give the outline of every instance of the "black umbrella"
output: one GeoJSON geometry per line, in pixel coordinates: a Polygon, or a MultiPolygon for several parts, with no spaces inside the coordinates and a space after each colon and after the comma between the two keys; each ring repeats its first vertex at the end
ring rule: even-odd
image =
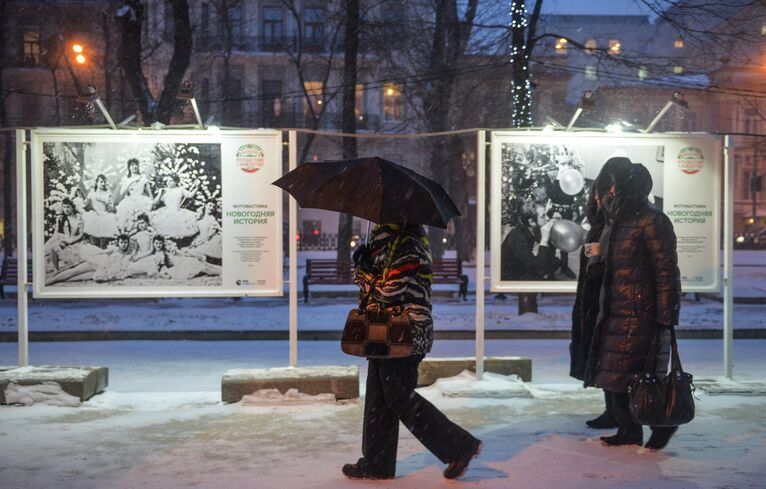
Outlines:
{"type": "Polygon", "coordinates": [[[291,194],[302,208],[316,208],[346,213],[378,223],[422,224],[445,228],[450,218],[461,215],[452,200],[441,185],[407,168],[378,157],[333,161],[317,163],[305,163],[272,183],[291,194]]]}

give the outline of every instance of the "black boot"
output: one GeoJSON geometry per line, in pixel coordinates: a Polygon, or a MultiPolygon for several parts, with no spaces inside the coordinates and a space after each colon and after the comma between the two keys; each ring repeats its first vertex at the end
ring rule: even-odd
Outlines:
{"type": "Polygon", "coordinates": [[[629,425],[627,426],[621,426],[615,435],[599,437],[603,443],[609,446],[634,445],[643,445],[643,431],[641,425],[629,425]]]}
{"type": "Polygon", "coordinates": [[[594,419],[586,421],[586,425],[594,429],[612,429],[620,427],[614,416],[613,401],[612,396],[606,391],[604,391],[605,405],[605,411],[598,417],[594,419]]]}
{"type": "Polygon", "coordinates": [[[467,470],[468,466],[472,459],[477,457],[480,453],[483,445],[480,440],[476,439],[473,444],[470,450],[454,461],[448,464],[448,465],[443,472],[444,477],[448,479],[456,479],[462,476],[467,470]]]}
{"type": "Polygon", "coordinates": [[[342,471],[345,476],[350,479],[355,479],[359,480],[363,479],[370,480],[385,480],[394,478],[394,474],[375,474],[370,472],[365,459],[361,457],[356,464],[346,464],[342,467],[342,471]]]}
{"type": "Polygon", "coordinates": [[[671,438],[678,429],[677,425],[672,427],[652,427],[651,429],[652,433],[648,441],[645,446],[647,448],[657,450],[664,448],[668,443],[671,438]]]}
{"type": "Polygon", "coordinates": [[[618,425],[612,414],[606,411],[596,418],[586,421],[586,425],[591,428],[596,429],[611,429],[618,428],[618,425]]]}

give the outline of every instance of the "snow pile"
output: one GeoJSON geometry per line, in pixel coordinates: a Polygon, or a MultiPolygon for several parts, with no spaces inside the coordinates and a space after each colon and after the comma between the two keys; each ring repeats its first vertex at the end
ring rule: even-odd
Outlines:
{"type": "Polygon", "coordinates": [[[79,407],[81,404],[80,399],[65,392],[64,392],[60,385],[54,382],[45,382],[39,384],[24,386],[11,381],[7,386],[5,392],[6,404],[18,404],[28,406],[36,404],[44,404],[53,406],[72,407],[79,407]]]}
{"type": "Polygon", "coordinates": [[[421,394],[431,398],[436,397],[457,397],[502,399],[511,398],[531,398],[532,394],[526,384],[516,375],[506,376],[489,372],[484,373],[482,379],[478,380],[474,372],[465,370],[456,376],[438,379],[433,385],[420,389],[421,394]]]}
{"type": "Polygon", "coordinates": [[[330,393],[311,395],[299,392],[296,388],[292,388],[287,390],[284,395],[277,389],[261,389],[256,391],[252,394],[243,396],[239,404],[246,405],[269,405],[288,404],[292,405],[301,404],[317,404],[328,403],[335,404],[336,400],[335,395],[330,393]]]}

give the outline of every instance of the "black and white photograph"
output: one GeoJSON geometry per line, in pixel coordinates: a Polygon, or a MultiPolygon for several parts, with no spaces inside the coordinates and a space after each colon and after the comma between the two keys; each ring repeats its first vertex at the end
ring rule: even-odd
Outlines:
{"type": "Polygon", "coordinates": [[[164,287],[215,286],[221,284],[222,258],[222,224],[221,145],[216,143],[136,142],[77,142],[43,142],[43,200],[41,209],[44,231],[45,287],[164,287]]]}
{"type": "Polygon", "coordinates": [[[664,157],[664,146],[655,144],[627,144],[618,140],[613,144],[594,144],[590,141],[562,138],[557,141],[547,140],[543,142],[501,142],[500,147],[500,262],[500,281],[509,283],[518,282],[531,282],[542,283],[575,281],[579,271],[580,253],[589,225],[585,211],[589,193],[599,172],[606,161],[614,157],[628,158],[631,162],[643,164],[651,174],[654,183],[649,199],[662,210],[662,177],[664,157]]]}

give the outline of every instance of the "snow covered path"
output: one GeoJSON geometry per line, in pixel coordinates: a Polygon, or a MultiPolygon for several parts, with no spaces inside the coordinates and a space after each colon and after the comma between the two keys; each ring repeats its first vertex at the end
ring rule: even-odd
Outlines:
{"type": "MultiPolygon", "coordinates": [[[[6,407],[0,409],[0,444],[3,453],[0,474],[3,489],[47,489],[55,486],[69,489],[200,488],[357,488],[361,487],[426,488],[449,486],[441,476],[442,465],[405,430],[401,431],[397,480],[372,483],[348,481],[340,474],[340,466],[359,457],[362,403],[261,406],[222,405],[217,402],[217,392],[157,393],[130,393],[108,392],[79,408],[33,407],[6,407]]],[[[549,398],[492,400],[443,398],[427,393],[449,416],[484,440],[485,447],[462,481],[450,484],[481,488],[721,488],[761,488],[766,474],[766,397],[700,396],[697,419],[681,429],[664,452],[652,453],[640,448],[606,448],[596,438],[604,433],[586,429],[583,422],[603,407],[600,392],[569,391],[558,385],[537,385],[551,394],[549,398]]]]}
{"type": "MultiPolygon", "coordinates": [[[[288,362],[286,341],[197,342],[189,341],[123,341],[119,342],[31,343],[30,356],[34,364],[98,364],[110,367],[110,389],[77,408],[37,405],[30,407],[0,407],[0,486],[4,489],[77,489],[190,488],[350,488],[369,487],[414,488],[445,487],[441,464],[404,429],[401,434],[397,480],[384,483],[351,482],[341,477],[340,466],[359,457],[362,409],[361,402],[266,406],[220,404],[220,380],[226,368],[283,366],[288,362]]],[[[438,387],[420,390],[453,418],[485,440],[485,450],[459,485],[481,488],[738,488],[761,488],[766,474],[766,397],[700,396],[697,419],[682,429],[664,452],[652,453],[636,448],[606,448],[595,438],[603,433],[585,429],[584,421],[602,410],[601,392],[583,389],[566,375],[568,364],[567,340],[496,340],[487,343],[489,355],[526,355],[532,357],[535,399],[476,399],[443,397],[438,387]]],[[[680,347],[686,369],[698,377],[716,377],[721,371],[720,340],[681,340],[680,347]]],[[[735,340],[734,347],[737,379],[766,380],[766,340],[735,340]]],[[[299,356],[300,365],[364,365],[365,361],[341,354],[336,342],[301,342],[299,356]]],[[[436,341],[432,356],[473,355],[473,341],[436,341]]],[[[0,344],[0,364],[14,364],[16,344],[0,344]]]]}

